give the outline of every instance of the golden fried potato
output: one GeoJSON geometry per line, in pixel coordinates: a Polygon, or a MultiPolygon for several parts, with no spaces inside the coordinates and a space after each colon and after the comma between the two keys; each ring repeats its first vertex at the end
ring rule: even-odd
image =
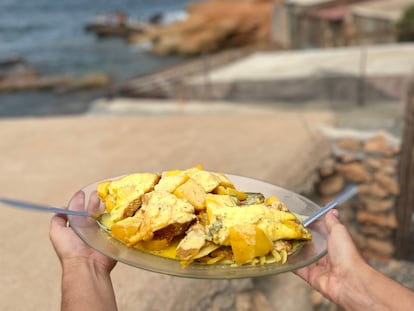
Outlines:
{"type": "Polygon", "coordinates": [[[194,180],[190,178],[188,181],[178,187],[177,188],[173,193],[179,198],[184,199],[191,203],[194,207],[197,210],[201,210],[205,209],[205,202],[206,194],[203,188],[196,182],[194,180]]]}

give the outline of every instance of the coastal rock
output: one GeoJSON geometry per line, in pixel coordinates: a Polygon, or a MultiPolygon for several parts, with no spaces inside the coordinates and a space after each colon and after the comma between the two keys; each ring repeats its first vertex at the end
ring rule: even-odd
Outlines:
{"type": "Polygon", "coordinates": [[[361,252],[364,258],[368,259],[371,262],[379,263],[384,264],[388,264],[392,259],[393,258],[389,255],[384,255],[374,251],[367,249],[362,249],[361,252]]]}
{"type": "Polygon", "coordinates": [[[0,72],[0,92],[12,92],[44,90],[53,90],[61,87],[66,86],[74,81],[73,77],[66,75],[59,75],[43,76],[39,75],[37,71],[25,63],[23,59],[16,58],[18,59],[11,59],[4,62],[1,66],[5,71],[0,72]]]}
{"type": "Polygon", "coordinates": [[[341,222],[345,223],[349,223],[355,219],[355,212],[353,204],[347,203],[342,203],[338,209],[340,209],[340,218],[341,222]]]}
{"type": "Polygon", "coordinates": [[[376,182],[372,182],[374,183],[362,184],[358,186],[359,194],[363,195],[367,195],[376,198],[385,199],[390,193],[379,184],[376,182]]]}
{"type": "Polygon", "coordinates": [[[380,171],[385,174],[388,175],[392,176],[396,175],[398,163],[397,163],[396,159],[392,158],[365,158],[363,162],[364,166],[371,170],[380,171]]]}
{"type": "Polygon", "coordinates": [[[374,179],[385,189],[391,194],[394,195],[398,195],[400,191],[399,186],[395,178],[381,172],[379,172],[374,175],[374,179]]]}
{"type": "Polygon", "coordinates": [[[72,77],[64,75],[60,76],[50,76],[40,77],[35,73],[26,73],[23,75],[13,75],[12,77],[8,77],[0,81],[0,92],[14,92],[34,90],[49,90],[68,85],[68,84],[73,82],[74,79],[72,77]]]}
{"type": "Polygon", "coordinates": [[[366,237],[357,230],[356,229],[356,228],[351,227],[353,228],[349,228],[349,231],[353,240],[359,249],[364,249],[366,245],[366,237]]]}
{"type": "Polygon", "coordinates": [[[358,182],[366,182],[371,180],[371,176],[369,173],[362,164],[358,163],[348,163],[346,164],[338,164],[336,169],[347,181],[360,183],[358,182]]]}
{"type": "Polygon", "coordinates": [[[0,69],[1,71],[5,69],[8,70],[11,68],[21,65],[25,65],[25,60],[20,57],[13,57],[5,59],[0,59],[0,69]]]}
{"type": "Polygon", "coordinates": [[[5,92],[39,91],[49,90],[54,91],[58,90],[61,91],[76,91],[95,88],[101,88],[109,86],[112,82],[110,76],[104,73],[98,73],[90,74],[80,78],[67,75],[45,76],[39,76],[37,72],[31,69],[23,72],[15,73],[8,75],[0,79],[0,93],[5,92]]]}
{"type": "Polygon", "coordinates": [[[319,185],[318,188],[321,195],[326,196],[330,196],[340,192],[343,188],[345,184],[344,178],[340,175],[336,174],[322,180],[319,185]]]}
{"type": "Polygon", "coordinates": [[[379,170],[383,173],[390,176],[396,176],[397,174],[397,168],[398,170],[397,166],[384,166],[379,170]]]}
{"type": "Polygon", "coordinates": [[[394,201],[390,199],[386,200],[374,199],[364,198],[361,203],[362,205],[367,211],[372,212],[387,212],[392,210],[394,206],[394,201]]]}
{"type": "Polygon", "coordinates": [[[166,26],[157,26],[149,27],[146,32],[129,36],[128,43],[135,44],[148,41],[152,43],[152,51],[157,54],[164,55],[171,54],[194,55],[214,52],[230,48],[269,44],[271,24],[271,14],[274,2],[270,0],[264,1],[224,0],[210,0],[192,3],[188,7],[188,16],[186,20],[177,22],[166,26]]]}
{"type": "Polygon", "coordinates": [[[392,234],[392,229],[383,227],[379,227],[374,225],[368,224],[364,224],[364,225],[360,227],[360,232],[365,235],[368,236],[373,236],[377,238],[382,239],[389,238],[392,234]]]}
{"type": "Polygon", "coordinates": [[[361,150],[362,146],[361,142],[353,139],[341,139],[337,141],[336,140],[336,144],[339,148],[344,149],[351,151],[357,151],[361,150]]]}
{"type": "Polygon", "coordinates": [[[381,227],[385,227],[395,229],[397,226],[397,222],[396,218],[394,214],[376,214],[368,212],[363,211],[359,211],[358,213],[357,211],[357,220],[362,223],[368,223],[376,225],[381,227]]]}
{"type": "Polygon", "coordinates": [[[394,246],[393,245],[390,241],[385,240],[381,240],[374,238],[367,238],[366,241],[366,247],[371,250],[382,255],[391,256],[392,256],[395,250],[394,246]]]}
{"type": "Polygon", "coordinates": [[[50,76],[40,77],[35,83],[33,87],[33,89],[38,90],[51,90],[68,85],[74,81],[74,78],[70,76],[64,75],[60,76],[50,76]]]}
{"type": "Polygon", "coordinates": [[[101,88],[109,86],[112,82],[112,81],[111,77],[107,74],[103,73],[95,73],[84,76],[78,79],[72,79],[71,83],[67,87],[69,91],[73,91],[89,89],[96,88],[101,88]]]}
{"type": "Polygon", "coordinates": [[[369,169],[378,170],[383,166],[380,160],[381,159],[373,158],[366,158],[363,162],[364,165],[369,169]]]}
{"type": "Polygon", "coordinates": [[[336,164],[335,159],[334,160],[331,156],[323,161],[319,169],[319,174],[321,178],[327,177],[331,175],[335,172],[335,168],[336,164]]]}
{"type": "Polygon", "coordinates": [[[379,132],[375,137],[371,139],[366,141],[363,148],[366,153],[377,154],[378,154],[386,156],[392,156],[399,152],[399,148],[391,147],[384,133],[383,132],[379,132]]]}
{"type": "Polygon", "coordinates": [[[337,155],[338,161],[341,163],[349,163],[358,161],[358,157],[352,152],[347,151],[345,152],[341,152],[341,153],[337,155]]]}
{"type": "MultiPolygon", "coordinates": [[[[379,158],[380,161],[382,166],[384,166],[397,167],[398,163],[397,159],[393,158],[389,158],[385,157],[383,158],[379,158]]],[[[394,147],[393,151],[394,150],[397,150],[401,147],[394,147]]]]}
{"type": "MultiPolygon", "coordinates": [[[[340,211],[340,219],[346,225],[358,247],[366,259],[379,262],[387,262],[393,257],[394,253],[395,230],[398,225],[396,209],[396,204],[400,191],[398,182],[399,158],[400,146],[398,141],[385,132],[379,131],[373,135],[371,131],[365,134],[361,132],[359,136],[354,135],[344,136],[338,135],[329,137],[334,154],[334,172],[328,171],[331,175],[321,174],[324,170],[319,169],[320,185],[327,183],[333,174],[340,174],[345,180],[345,187],[348,182],[356,184],[358,188],[358,194],[352,201],[348,202],[349,207],[341,206],[340,211]]],[[[321,202],[331,201],[333,195],[328,192],[324,194],[319,191],[322,195],[321,202]]]]}
{"type": "Polygon", "coordinates": [[[38,73],[32,69],[27,69],[17,72],[7,73],[0,77],[0,92],[11,92],[20,90],[25,88],[29,86],[31,87],[39,77],[38,73]]]}

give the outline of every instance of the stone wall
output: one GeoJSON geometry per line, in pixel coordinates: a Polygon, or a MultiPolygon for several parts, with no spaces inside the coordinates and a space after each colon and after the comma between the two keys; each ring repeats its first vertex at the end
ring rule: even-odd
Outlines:
{"type": "Polygon", "coordinates": [[[400,141],[394,137],[382,131],[376,132],[360,132],[352,130],[325,128],[321,129],[330,142],[332,151],[331,156],[324,161],[318,171],[319,179],[316,185],[317,191],[321,198],[321,205],[331,200],[349,184],[357,184],[359,190],[358,195],[348,202],[339,207],[341,219],[349,229],[357,245],[366,259],[382,262],[388,262],[393,256],[395,251],[394,242],[395,229],[397,225],[395,207],[397,198],[399,194],[399,186],[397,181],[398,161],[400,150],[400,141]]]}

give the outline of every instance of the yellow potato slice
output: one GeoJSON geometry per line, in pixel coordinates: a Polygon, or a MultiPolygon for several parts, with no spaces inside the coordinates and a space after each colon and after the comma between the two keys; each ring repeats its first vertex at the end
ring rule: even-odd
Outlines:
{"type": "Polygon", "coordinates": [[[199,171],[193,174],[192,174],[191,178],[200,185],[201,185],[206,193],[212,192],[220,183],[220,179],[215,175],[207,171],[199,171]]]}
{"type": "Polygon", "coordinates": [[[179,186],[188,181],[189,178],[190,177],[184,174],[174,174],[172,175],[164,175],[160,180],[156,186],[155,185],[154,190],[159,191],[166,191],[170,193],[173,193],[176,189],[179,186]]]}
{"type": "Polygon", "coordinates": [[[220,186],[219,186],[215,189],[215,193],[225,195],[232,195],[236,197],[240,200],[242,201],[246,199],[248,196],[246,193],[239,191],[236,189],[228,187],[220,186]]]}
{"type": "Polygon", "coordinates": [[[189,203],[193,205],[196,210],[204,210],[205,208],[205,204],[206,194],[203,188],[197,183],[192,179],[190,178],[188,181],[178,187],[177,188],[173,193],[175,195],[179,198],[187,200],[189,203]]]}
{"type": "Polygon", "coordinates": [[[229,231],[229,237],[232,250],[236,264],[242,265],[251,261],[257,257],[264,256],[270,253],[273,249],[273,243],[260,228],[254,225],[249,225],[245,226],[241,225],[236,225],[231,227],[229,231]]]}

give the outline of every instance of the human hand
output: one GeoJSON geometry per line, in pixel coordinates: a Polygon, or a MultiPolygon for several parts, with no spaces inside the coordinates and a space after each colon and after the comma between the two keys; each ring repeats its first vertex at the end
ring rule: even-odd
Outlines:
{"type": "Polygon", "coordinates": [[[359,268],[366,266],[365,262],[360,255],[347,229],[342,225],[338,219],[338,211],[334,210],[325,215],[325,223],[328,235],[327,247],[328,251],[327,255],[315,263],[306,267],[297,270],[295,273],[306,281],[315,289],[332,301],[339,304],[341,300],[341,294],[346,289],[342,288],[349,283],[343,281],[354,278],[359,268]]]}
{"type": "MultiPolygon", "coordinates": [[[[49,236],[53,246],[63,266],[67,264],[76,264],[89,263],[102,265],[108,273],[113,269],[116,264],[116,261],[104,255],[85,244],[67,224],[67,216],[62,214],[56,214],[51,218],[49,236]]],[[[83,208],[85,197],[83,192],[77,192],[72,199],[72,203],[75,209],[79,209],[83,208]]],[[[89,202],[88,209],[97,203],[92,196],[89,202]]]]}

